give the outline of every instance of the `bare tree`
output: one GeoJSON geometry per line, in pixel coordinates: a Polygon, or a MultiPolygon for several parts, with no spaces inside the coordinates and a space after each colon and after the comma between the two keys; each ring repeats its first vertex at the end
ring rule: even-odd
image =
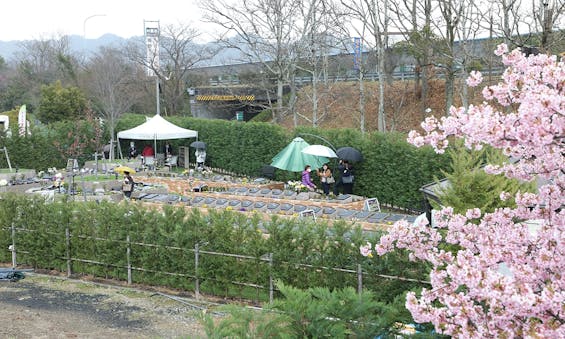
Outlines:
{"type": "Polygon", "coordinates": [[[286,113],[283,101],[283,93],[284,85],[290,82],[290,77],[295,75],[297,57],[293,44],[296,40],[295,32],[293,27],[295,10],[301,5],[301,0],[244,0],[240,1],[218,0],[201,0],[200,6],[205,13],[204,19],[208,22],[218,25],[223,31],[218,38],[218,42],[227,48],[238,50],[247,62],[257,62],[261,63],[266,74],[273,77],[277,87],[276,96],[276,106],[273,110],[273,119],[281,118],[286,113]]]}
{"type": "Polygon", "coordinates": [[[551,47],[553,34],[556,28],[555,26],[559,21],[565,10],[565,0],[540,0],[536,6],[535,0],[532,0],[533,2],[534,17],[536,20],[541,32],[540,45],[540,49],[546,53],[551,47]]]}
{"type": "MultiPolygon", "coordinates": [[[[213,57],[216,51],[208,45],[201,45],[194,42],[200,35],[198,30],[187,24],[179,24],[175,25],[168,25],[161,28],[159,34],[159,63],[147,59],[145,41],[139,39],[131,42],[125,47],[125,52],[129,59],[146,69],[150,69],[155,75],[157,79],[160,100],[164,105],[164,115],[168,115],[179,114],[185,111],[186,87],[190,70],[200,63],[213,57]]],[[[151,86],[148,86],[146,90],[151,91],[151,86]]]]}
{"type": "MultiPolygon", "coordinates": [[[[342,0],[342,4],[349,9],[353,20],[361,23],[361,32],[353,26],[356,31],[363,37],[364,42],[373,47],[376,52],[377,60],[376,70],[379,78],[379,97],[378,120],[378,130],[383,132],[386,131],[386,125],[384,99],[385,91],[385,78],[386,72],[385,65],[385,53],[388,47],[389,28],[391,20],[388,13],[389,7],[389,0],[380,1],[372,0],[360,0],[351,2],[342,0]],[[364,31],[369,34],[368,40],[364,35],[364,31]]],[[[364,117],[362,117],[360,129],[363,134],[365,131],[364,117]]]]}
{"type": "Polygon", "coordinates": [[[37,107],[40,99],[40,89],[42,85],[47,85],[59,80],[64,85],[76,85],[78,65],[77,59],[70,51],[68,36],[56,36],[56,37],[34,40],[23,41],[19,46],[19,50],[15,54],[16,72],[13,80],[16,87],[25,90],[32,105],[37,107]]]}
{"type": "MultiPolygon", "coordinates": [[[[110,133],[112,146],[114,144],[115,130],[119,117],[130,108],[135,101],[142,95],[138,85],[139,68],[125,57],[120,51],[115,49],[102,47],[89,61],[87,65],[86,72],[85,85],[88,89],[94,105],[100,113],[110,133]]],[[[110,157],[113,158],[113,151],[110,157]]]]}
{"type": "Polygon", "coordinates": [[[422,113],[427,106],[428,92],[428,82],[432,73],[434,45],[437,40],[437,36],[433,33],[431,25],[432,9],[432,0],[402,0],[402,1],[391,1],[391,10],[396,18],[395,25],[400,28],[400,33],[405,37],[408,53],[415,58],[414,79],[414,92],[421,98],[422,108],[422,113]]]}
{"type": "Polygon", "coordinates": [[[299,55],[299,61],[296,66],[299,72],[308,74],[311,80],[311,91],[302,91],[309,99],[312,104],[311,109],[311,115],[302,114],[297,111],[294,115],[294,124],[296,128],[298,116],[312,123],[313,128],[317,126],[327,113],[327,109],[320,112],[321,103],[331,100],[329,97],[332,85],[329,79],[329,54],[337,51],[343,40],[339,38],[341,32],[335,22],[341,22],[343,13],[339,10],[338,3],[331,0],[309,0],[303,2],[298,11],[296,28],[300,37],[298,41],[296,50],[299,55]]]}

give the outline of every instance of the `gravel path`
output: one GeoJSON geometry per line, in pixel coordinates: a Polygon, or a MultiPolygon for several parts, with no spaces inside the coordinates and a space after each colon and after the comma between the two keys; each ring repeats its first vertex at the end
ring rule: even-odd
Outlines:
{"type": "Polygon", "coordinates": [[[27,273],[26,278],[17,282],[0,281],[0,318],[2,322],[0,329],[0,337],[5,338],[206,338],[197,318],[200,311],[195,301],[194,307],[186,303],[179,302],[158,293],[129,288],[27,273]]]}

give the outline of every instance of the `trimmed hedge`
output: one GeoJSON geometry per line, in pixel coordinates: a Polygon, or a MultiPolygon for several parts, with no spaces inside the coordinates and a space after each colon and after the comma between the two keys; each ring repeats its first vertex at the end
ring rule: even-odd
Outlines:
{"type": "Polygon", "coordinates": [[[395,275],[426,280],[426,269],[409,262],[406,256],[367,259],[359,254],[359,245],[368,240],[359,228],[338,221],[330,228],[325,223],[313,223],[298,219],[273,219],[267,222],[258,217],[236,212],[211,210],[205,216],[196,210],[164,206],[162,210],[153,210],[141,204],[127,203],[123,204],[67,202],[47,204],[41,199],[5,193],[0,200],[0,247],[0,262],[10,262],[11,254],[6,249],[12,244],[11,225],[17,229],[15,243],[18,250],[18,263],[44,269],[67,270],[67,255],[87,262],[73,261],[72,270],[74,274],[89,274],[100,277],[126,280],[128,237],[132,267],[140,269],[133,271],[133,282],[158,285],[190,290],[194,288],[195,259],[193,250],[198,242],[201,250],[259,257],[273,253],[273,271],[265,261],[221,256],[201,253],[198,272],[203,291],[223,296],[239,296],[251,293],[261,294],[256,298],[266,300],[269,291],[249,289],[231,283],[236,281],[268,287],[269,272],[273,272],[273,278],[299,288],[322,286],[332,289],[350,286],[355,287],[357,283],[356,274],[326,270],[318,267],[341,268],[356,271],[359,263],[370,275],[364,279],[364,287],[376,292],[381,300],[389,301],[406,290],[422,286],[418,283],[378,278],[370,273],[395,275]],[[67,253],[66,229],[69,233],[70,252],[67,253]],[[181,274],[176,276],[162,272],[181,274]],[[302,264],[315,266],[305,268],[302,264]]]}
{"type": "MultiPolygon", "coordinates": [[[[260,168],[271,163],[273,157],[291,142],[294,137],[299,135],[311,144],[326,144],[323,140],[305,134],[317,135],[327,140],[335,147],[349,146],[359,149],[365,157],[363,162],[354,164],[355,176],[354,193],[362,196],[376,197],[382,202],[390,203],[396,206],[417,209],[421,209],[422,196],[418,189],[423,185],[434,181],[435,177],[440,175],[442,169],[449,169],[449,157],[437,154],[429,147],[417,148],[407,143],[405,134],[396,133],[371,133],[364,136],[357,130],[349,129],[321,129],[300,127],[290,134],[280,126],[267,123],[217,120],[176,117],[168,120],[182,127],[199,131],[199,139],[207,143],[207,165],[252,177],[260,176],[260,168]]],[[[31,137],[22,138],[16,135],[11,138],[0,138],[0,147],[7,146],[13,166],[43,170],[49,167],[65,167],[66,159],[53,145],[53,141],[69,140],[68,136],[73,130],[75,123],[63,122],[49,125],[47,129],[34,131],[31,137]]],[[[124,114],[117,124],[117,131],[132,128],[146,121],[144,115],[124,114]]],[[[281,181],[300,180],[300,173],[276,170],[276,179],[281,181]]],[[[178,151],[179,146],[188,146],[193,140],[171,140],[174,151],[178,151]]],[[[94,150],[91,146],[84,149],[80,162],[91,159],[94,150]]],[[[80,131],[86,141],[93,138],[93,132],[84,125],[80,131]]],[[[121,149],[126,150],[130,140],[122,140],[121,149]]],[[[4,157],[0,157],[0,166],[7,167],[4,157]]],[[[147,141],[136,142],[139,150],[147,141]]],[[[331,165],[335,168],[338,162],[332,161],[331,165]]],[[[192,158],[194,149],[190,149],[192,158]]]]}

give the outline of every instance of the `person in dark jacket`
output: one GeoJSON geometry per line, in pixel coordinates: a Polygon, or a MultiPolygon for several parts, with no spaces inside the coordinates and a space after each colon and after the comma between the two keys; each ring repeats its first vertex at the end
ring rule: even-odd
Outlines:
{"type": "Polygon", "coordinates": [[[344,162],[344,161],[340,159],[339,162],[336,172],[338,174],[338,178],[336,180],[333,190],[334,195],[339,195],[339,190],[343,185],[342,178],[342,174],[345,167],[344,162]]]}
{"type": "Polygon", "coordinates": [[[173,154],[173,149],[169,142],[166,142],[166,143],[163,149],[165,156],[165,158],[168,158],[172,156],[173,154]]]}
{"type": "Polygon", "coordinates": [[[122,186],[122,189],[124,194],[127,199],[130,199],[132,194],[135,183],[132,176],[131,177],[130,172],[126,171],[124,173],[125,177],[124,178],[124,182],[122,186]]]}
{"type": "Polygon", "coordinates": [[[341,173],[341,179],[343,187],[344,194],[352,194],[353,189],[354,177],[354,173],[353,168],[349,163],[348,161],[344,160],[343,165],[344,165],[343,169],[341,173]]]}

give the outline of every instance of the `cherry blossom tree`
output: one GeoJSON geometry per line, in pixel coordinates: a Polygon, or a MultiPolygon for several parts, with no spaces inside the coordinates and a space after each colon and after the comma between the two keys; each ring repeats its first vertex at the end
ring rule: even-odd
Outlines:
{"type": "MultiPolygon", "coordinates": [[[[512,160],[501,166],[488,165],[485,172],[540,183],[538,193],[515,193],[516,208],[499,208],[491,213],[483,213],[477,208],[468,210],[464,215],[455,214],[450,207],[445,208],[434,216],[435,228],[429,227],[426,221],[416,225],[398,221],[373,249],[380,255],[398,248],[410,250],[411,260],[429,262],[432,267],[430,274],[431,288],[407,295],[406,306],[417,322],[432,322],[437,332],[457,337],[534,337],[565,338],[565,214],[564,207],[565,167],[565,62],[554,56],[540,54],[526,57],[520,50],[508,51],[507,45],[500,45],[495,52],[507,67],[500,84],[483,88],[484,103],[467,109],[452,107],[449,115],[438,120],[430,116],[422,124],[424,134],[413,131],[409,134],[409,141],[418,147],[428,143],[441,153],[448,147],[451,137],[463,138],[468,149],[480,149],[487,144],[500,149],[512,160]]],[[[482,80],[480,73],[472,72],[467,82],[469,86],[477,86],[482,80]]],[[[361,246],[361,255],[373,256],[371,244],[361,246]]],[[[510,198],[508,193],[500,192],[501,201],[510,198]]]]}

